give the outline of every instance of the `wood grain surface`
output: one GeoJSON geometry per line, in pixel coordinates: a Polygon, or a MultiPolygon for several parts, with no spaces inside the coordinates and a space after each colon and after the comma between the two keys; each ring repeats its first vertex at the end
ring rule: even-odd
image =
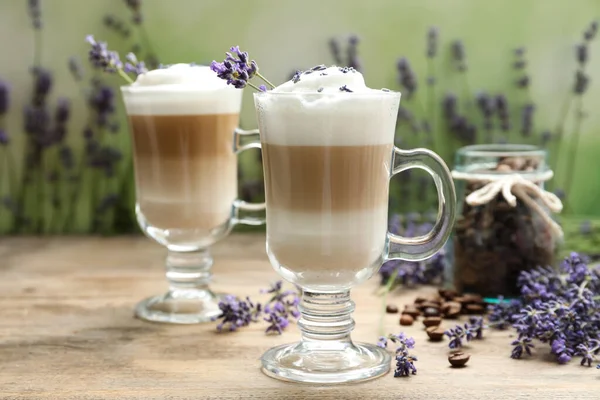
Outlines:
{"type": "MultiPolygon", "coordinates": [[[[414,352],[418,357],[418,375],[407,378],[395,378],[390,374],[379,379],[359,384],[335,386],[320,386],[285,383],[267,377],[260,371],[259,356],[271,346],[298,340],[299,335],[295,324],[283,336],[265,336],[262,323],[235,333],[215,334],[215,324],[180,326],[147,323],[133,318],[132,308],[139,299],[165,291],[166,285],[163,270],[164,249],[143,237],[115,238],[0,238],[0,399],[373,399],[600,399],[600,371],[573,364],[560,367],[552,362],[547,346],[538,345],[533,359],[519,360],[509,359],[511,332],[487,332],[485,340],[465,348],[473,356],[465,369],[451,369],[447,361],[447,343],[429,343],[420,322],[408,328],[398,326],[398,315],[384,315],[386,331],[397,333],[403,330],[418,341],[414,352]]],[[[258,290],[279,278],[268,263],[264,248],[264,236],[260,234],[237,234],[215,246],[214,289],[261,299],[258,290]]],[[[379,280],[375,278],[352,291],[357,305],[354,340],[376,342],[382,309],[381,299],[374,295],[379,280]]],[[[391,296],[390,302],[401,306],[412,301],[416,295],[434,292],[432,287],[417,290],[404,290],[391,296]]]]}

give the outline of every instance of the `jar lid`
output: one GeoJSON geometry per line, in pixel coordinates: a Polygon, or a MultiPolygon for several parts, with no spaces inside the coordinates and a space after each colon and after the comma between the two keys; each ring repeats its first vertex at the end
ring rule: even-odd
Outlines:
{"type": "Polygon", "coordinates": [[[547,151],[536,146],[531,145],[503,144],[487,144],[483,145],[472,145],[463,147],[457,151],[455,159],[455,171],[465,174],[473,175],[474,180],[479,176],[484,180],[486,177],[503,175],[518,174],[530,180],[536,181],[540,175],[547,175],[550,169],[546,162],[547,151]]]}

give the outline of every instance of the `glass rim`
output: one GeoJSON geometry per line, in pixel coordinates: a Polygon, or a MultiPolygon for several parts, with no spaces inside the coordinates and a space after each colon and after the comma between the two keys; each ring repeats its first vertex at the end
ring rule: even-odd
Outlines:
{"type": "Polygon", "coordinates": [[[375,92],[345,92],[341,91],[337,92],[318,92],[314,91],[308,92],[274,92],[269,90],[265,92],[254,92],[253,97],[265,97],[269,96],[282,97],[305,97],[309,96],[316,97],[329,97],[346,96],[350,98],[355,96],[360,97],[401,97],[401,92],[389,90],[385,91],[379,90],[375,92]]]}
{"type": "Polygon", "coordinates": [[[508,156],[515,157],[532,157],[537,156],[546,157],[547,151],[535,145],[519,144],[479,144],[477,145],[470,145],[460,148],[457,152],[457,156],[464,157],[504,157],[508,156]]]}

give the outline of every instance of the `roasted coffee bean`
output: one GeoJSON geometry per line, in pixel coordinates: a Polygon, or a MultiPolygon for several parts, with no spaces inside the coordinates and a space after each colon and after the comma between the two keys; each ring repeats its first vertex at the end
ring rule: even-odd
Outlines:
{"type": "Polygon", "coordinates": [[[400,325],[405,326],[410,326],[413,324],[414,320],[412,316],[407,314],[402,314],[399,320],[400,325]]]}
{"type": "Polygon", "coordinates": [[[428,336],[431,341],[436,342],[443,340],[445,330],[442,328],[438,326],[432,326],[425,329],[428,336]]]}
{"type": "Polygon", "coordinates": [[[423,303],[427,301],[427,299],[423,297],[417,297],[414,302],[415,304],[419,304],[423,303]]]}
{"type": "Polygon", "coordinates": [[[447,318],[455,318],[459,317],[460,314],[462,309],[462,305],[460,303],[453,301],[449,301],[451,302],[446,302],[442,307],[442,312],[444,317],[447,318]]]}
{"type": "Polygon", "coordinates": [[[440,317],[428,317],[423,320],[423,325],[424,323],[425,327],[439,326],[441,324],[442,320],[440,317]]]}
{"type": "Polygon", "coordinates": [[[428,307],[423,310],[424,317],[436,317],[441,315],[440,309],[437,307],[428,307]]]}
{"type": "Polygon", "coordinates": [[[398,313],[398,307],[394,305],[387,305],[386,310],[387,313],[393,314],[398,313]]]}
{"type": "Polygon", "coordinates": [[[418,305],[418,310],[419,308],[422,312],[423,311],[428,308],[438,308],[440,307],[440,303],[431,301],[428,300],[428,301],[422,303],[418,305]]]}
{"type": "Polygon", "coordinates": [[[481,314],[485,313],[485,307],[479,304],[469,304],[466,306],[466,310],[468,314],[481,314]]]}
{"type": "Polygon", "coordinates": [[[453,353],[448,356],[448,360],[452,366],[453,367],[457,368],[464,367],[469,360],[470,359],[470,355],[462,352],[457,352],[453,353]]]}
{"type": "Polygon", "coordinates": [[[415,307],[411,305],[407,305],[403,311],[402,310],[402,314],[406,314],[409,315],[415,319],[422,314],[421,313],[416,307],[415,307]]]}
{"type": "Polygon", "coordinates": [[[440,296],[445,300],[448,301],[452,300],[456,297],[458,296],[458,292],[456,290],[450,289],[439,289],[438,291],[440,296]]]}

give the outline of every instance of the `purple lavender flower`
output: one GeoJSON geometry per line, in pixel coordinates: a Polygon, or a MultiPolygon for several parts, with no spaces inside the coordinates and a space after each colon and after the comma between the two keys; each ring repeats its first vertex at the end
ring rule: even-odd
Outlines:
{"type": "Polygon", "coordinates": [[[113,31],[124,38],[128,38],[131,33],[129,29],[126,26],[124,22],[114,15],[109,14],[104,17],[103,21],[105,26],[109,29],[113,31]]]}
{"type": "Polygon", "coordinates": [[[508,103],[507,98],[502,94],[500,94],[495,97],[495,108],[497,112],[500,123],[500,128],[506,132],[510,130],[510,121],[509,116],[508,103]]]}
{"type": "Polygon", "coordinates": [[[358,45],[360,41],[359,37],[353,34],[349,37],[348,41],[347,54],[347,66],[354,69],[358,71],[362,71],[362,64],[358,56],[358,45]]]}
{"type": "Polygon", "coordinates": [[[382,336],[378,339],[377,346],[384,349],[387,348],[388,342],[386,337],[382,336]]]}
{"type": "Polygon", "coordinates": [[[580,65],[584,65],[588,60],[588,51],[587,44],[583,43],[576,46],[576,57],[577,61],[580,65]]]}
{"type": "Polygon", "coordinates": [[[9,109],[10,101],[10,90],[9,86],[5,82],[0,80],[0,116],[4,115],[8,110],[9,109]]]}
{"type": "Polygon", "coordinates": [[[143,19],[141,11],[141,0],[124,0],[125,3],[128,8],[132,11],[133,15],[132,19],[133,23],[138,25],[142,23],[143,19]]]}
{"type": "Polygon", "coordinates": [[[335,38],[331,38],[329,41],[329,46],[330,52],[333,58],[336,65],[342,65],[342,63],[340,47],[339,41],[335,38]]]}
{"type": "Polygon", "coordinates": [[[430,58],[434,58],[437,54],[437,53],[439,30],[437,27],[434,26],[430,27],[427,33],[427,57],[430,58]]]}
{"type": "Polygon", "coordinates": [[[600,341],[595,339],[590,339],[588,343],[581,343],[576,347],[576,351],[577,355],[582,357],[580,365],[585,366],[586,364],[589,368],[594,361],[596,353],[600,352],[600,341]]]}
{"type": "Polygon", "coordinates": [[[533,119],[535,110],[535,106],[532,104],[525,104],[522,109],[521,122],[521,134],[526,137],[530,136],[533,128],[533,119]]]}
{"type": "Polygon", "coordinates": [[[465,72],[467,68],[465,51],[463,42],[460,40],[455,40],[451,45],[451,51],[453,59],[456,65],[457,70],[461,72],[465,72]]]}
{"type": "Polygon", "coordinates": [[[124,70],[127,73],[134,73],[135,75],[139,75],[144,73],[148,71],[143,60],[142,62],[138,61],[138,60],[134,53],[131,52],[127,54],[126,58],[128,62],[125,63],[124,70]]]}
{"type": "Polygon", "coordinates": [[[579,69],[576,73],[575,82],[573,90],[575,94],[580,95],[584,94],[587,89],[590,79],[585,73],[580,70],[579,69]]]}
{"type": "Polygon", "coordinates": [[[397,67],[399,83],[408,93],[406,94],[410,97],[417,89],[417,83],[416,76],[407,58],[402,56],[397,62],[397,67]]]}
{"type": "Polygon", "coordinates": [[[417,357],[408,355],[401,354],[396,356],[396,368],[394,372],[394,377],[401,377],[405,376],[407,377],[411,375],[415,375],[417,372],[416,366],[414,364],[415,361],[418,361],[417,357]]]}
{"type": "Polygon", "coordinates": [[[552,133],[550,131],[546,130],[547,131],[543,131],[540,136],[541,140],[541,145],[544,147],[546,147],[553,137],[552,133]]]}
{"type": "Polygon", "coordinates": [[[256,305],[247,297],[245,302],[231,295],[227,295],[219,303],[219,307],[221,311],[221,315],[213,320],[222,320],[217,326],[217,331],[221,332],[226,327],[228,327],[229,331],[234,331],[241,327],[247,326],[253,322],[257,322],[257,318],[262,312],[261,306],[258,302],[256,305]]]}
{"type": "Polygon", "coordinates": [[[598,30],[598,21],[592,21],[589,26],[584,33],[584,40],[589,42],[590,41],[594,39],[598,30]]]}
{"type": "Polygon", "coordinates": [[[265,310],[267,317],[264,318],[265,321],[269,323],[269,325],[266,329],[265,333],[276,333],[281,335],[285,329],[289,324],[289,320],[285,317],[279,312],[274,310],[268,310],[270,311],[265,310]]]}
{"type": "Polygon", "coordinates": [[[10,139],[7,133],[4,129],[0,127],[0,146],[5,146],[9,144],[10,140],[10,139]]]}
{"type": "Polygon", "coordinates": [[[532,339],[528,337],[524,337],[513,341],[511,344],[514,347],[511,354],[511,358],[516,359],[522,358],[523,352],[531,356],[531,348],[535,347],[531,343],[532,339]]]}
{"type": "Polygon", "coordinates": [[[107,72],[115,72],[123,67],[123,65],[117,52],[108,50],[107,44],[104,42],[97,42],[92,35],[86,36],[86,41],[91,45],[91,49],[89,51],[89,60],[94,66],[102,69],[107,72]]]}
{"type": "Polygon", "coordinates": [[[28,6],[29,14],[31,18],[34,29],[38,30],[42,28],[41,15],[41,10],[40,1],[38,0],[28,0],[28,6]]]}
{"type": "Polygon", "coordinates": [[[255,89],[260,91],[260,88],[248,81],[257,76],[260,78],[273,88],[274,86],[259,73],[257,63],[253,60],[249,60],[248,53],[240,50],[238,45],[230,48],[230,52],[226,52],[226,59],[221,64],[213,60],[210,66],[211,70],[216,72],[218,77],[227,81],[227,84],[234,86],[235,88],[242,89],[248,85],[255,89]]]}
{"type": "Polygon", "coordinates": [[[41,68],[34,68],[33,73],[34,79],[33,102],[35,106],[43,106],[45,102],[47,97],[50,92],[53,85],[53,80],[52,73],[48,70],[41,68]]]}

